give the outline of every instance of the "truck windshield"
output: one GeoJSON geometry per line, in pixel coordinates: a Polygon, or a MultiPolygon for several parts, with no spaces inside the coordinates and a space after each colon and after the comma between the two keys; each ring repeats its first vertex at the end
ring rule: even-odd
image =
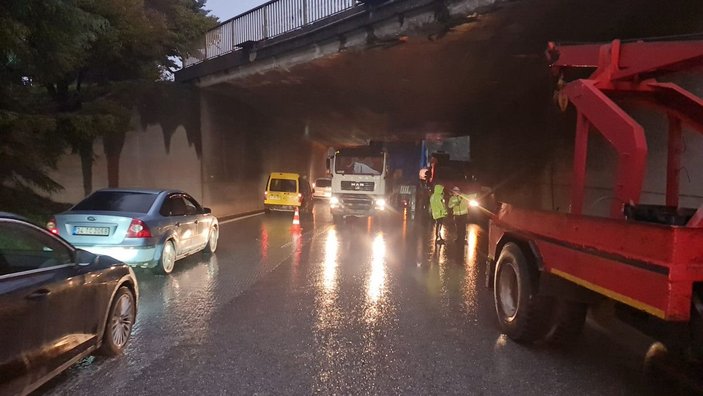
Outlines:
{"type": "Polygon", "coordinates": [[[341,156],[337,155],[335,163],[335,171],[337,174],[356,175],[382,175],[384,164],[384,160],[383,156],[366,156],[362,157],[352,156],[341,156]]]}

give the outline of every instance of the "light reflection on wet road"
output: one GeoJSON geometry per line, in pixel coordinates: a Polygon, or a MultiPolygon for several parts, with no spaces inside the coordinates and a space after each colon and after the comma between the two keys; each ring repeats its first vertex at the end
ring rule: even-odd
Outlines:
{"type": "Polygon", "coordinates": [[[589,326],[581,342],[565,352],[541,346],[523,347],[508,340],[497,331],[491,292],[482,286],[486,236],[480,226],[470,226],[465,249],[459,244],[434,247],[429,231],[407,219],[388,220],[380,224],[362,219],[338,226],[332,225],[324,206],[317,206],[315,218],[303,221],[303,231],[291,230],[289,216],[259,216],[223,225],[217,254],[207,260],[201,254],[179,262],[172,276],[158,276],[139,271],[141,294],[137,326],[125,356],[110,360],[99,358],[77,366],[42,388],[39,393],[54,394],[146,395],[151,394],[333,394],[575,394],[662,394],[655,384],[643,380],[640,357],[589,326]]]}

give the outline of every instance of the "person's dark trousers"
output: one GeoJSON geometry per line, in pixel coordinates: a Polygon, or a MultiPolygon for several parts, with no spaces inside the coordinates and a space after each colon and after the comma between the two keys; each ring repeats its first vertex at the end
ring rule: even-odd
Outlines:
{"type": "Polygon", "coordinates": [[[442,240],[441,235],[441,231],[443,224],[443,218],[440,218],[435,220],[435,241],[439,241],[442,240]]]}
{"type": "Polygon", "coordinates": [[[454,220],[456,228],[457,236],[457,241],[462,242],[465,240],[467,231],[468,219],[467,215],[457,215],[459,216],[454,216],[454,220]]]}

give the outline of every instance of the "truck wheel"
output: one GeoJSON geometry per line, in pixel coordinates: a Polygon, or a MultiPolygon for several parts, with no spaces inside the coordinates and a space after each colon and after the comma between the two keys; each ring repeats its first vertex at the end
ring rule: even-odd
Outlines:
{"type": "Polygon", "coordinates": [[[552,325],[546,337],[547,341],[553,344],[561,346],[565,346],[575,341],[581,334],[583,330],[588,309],[588,304],[562,300],[558,300],[555,305],[554,310],[554,315],[551,323],[552,325]]]}
{"type": "Polygon", "coordinates": [[[549,297],[537,295],[538,275],[537,270],[533,267],[517,244],[511,242],[505,245],[501,252],[496,268],[494,283],[494,299],[500,327],[503,332],[516,342],[531,343],[543,339],[549,329],[551,315],[553,311],[553,300],[549,297]]]}

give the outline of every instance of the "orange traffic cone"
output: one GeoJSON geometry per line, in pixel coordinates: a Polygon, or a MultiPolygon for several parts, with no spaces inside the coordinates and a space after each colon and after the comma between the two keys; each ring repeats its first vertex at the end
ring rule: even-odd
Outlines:
{"type": "Polygon", "coordinates": [[[300,218],[298,206],[297,208],[296,206],[293,218],[292,227],[293,228],[299,228],[300,226],[300,218]]]}

